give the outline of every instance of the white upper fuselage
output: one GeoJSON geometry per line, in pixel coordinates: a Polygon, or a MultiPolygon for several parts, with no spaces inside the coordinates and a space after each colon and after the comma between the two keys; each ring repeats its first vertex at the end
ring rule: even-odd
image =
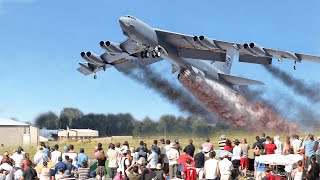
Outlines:
{"type": "Polygon", "coordinates": [[[119,18],[119,22],[123,32],[123,34],[137,42],[139,42],[144,45],[149,46],[153,48],[159,45],[164,48],[167,53],[167,55],[163,52],[161,56],[169,60],[174,64],[177,65],[182,69],[186,70],[187,69],[191,69],[194,67],[203,72],[206,77],[215,80],[219,78],[217,73],[224,73],[218,69],[213,65],[205,61],[201,61],[197,60],[181,58],[176,47],[169,43],[164,39],[160,36],[158,36],[154,28],[153,28],[142,21],[134,17],[130,16],[123,16],[119,18]]]}

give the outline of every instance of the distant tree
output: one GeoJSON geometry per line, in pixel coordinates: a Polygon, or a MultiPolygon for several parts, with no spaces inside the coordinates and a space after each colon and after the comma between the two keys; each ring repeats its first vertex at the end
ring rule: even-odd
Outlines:
{"type": "Polygon", "coordinates": [[[48,129],[57,129],[59,128],[58,123],[59,125],[59,119],[57,115],[50,111],[49,112],[41,114],[35,119],[35,123],[39,128],[43,128],[46,127],[48,129]]]}
{"type": "Polygon", "coordinates": [[[64,108],[61,112],[59,117],[60,127],[61,129],[65,129],[68,125],[70,128],[74,128],[74,122],[76,119],[80,119],[83,115],[83,114],[79,109],[73,108],[64,108]]]}

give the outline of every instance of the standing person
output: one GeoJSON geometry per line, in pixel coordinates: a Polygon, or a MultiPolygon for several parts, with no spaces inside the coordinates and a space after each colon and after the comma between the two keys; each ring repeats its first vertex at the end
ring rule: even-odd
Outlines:
{"type": "Polygon", "coordinates": [[[188,158],[186,160],[186,165],[182,171],[185,176],[185,180],[195,180],[197,179],[196,168],[191,165],[191,160],[192,159],[188,158]]]}
{"type": "MultiPolygon", "coordinates": [[[[262,153],[264,149],[264,147],[262,143],[261,144],[259,136],[257,136],[255,137],[256,141],[253,145],[252,148],[252,149],[256,150],[259,149],[260,153],[259,152],[259,156],[261,152],[262,153]]],[[[256,153],[254,153],[254,158],[256,155],[256,153]]]]}
{"type": "Polygon", "coordinates": [[[261,180],[265,175],[266,165],[260,162],[259,161],[258,157],[260,156],[260,152],[259,151],[255,151],[256,154],[254,162],[255,176],[256,180],[261,180]]]}
{"type": "Polygon", "coordinates": [[[161,155],[161,151],[159,147],[158,146],[158,142],[159,141],[155,140],[154,139],[153,144],[151,148],[152,149],[156,152],[159,157],[161,155]]]}
{"type": "Polygon", "coordinates": [[[154,149],[150,149],[151,153],[147,158],[148,163],[149,161],[148,165],[149,163],[149,167],[151,170],[155,170],[156,168],[156,166],[158,162],[158,155],[155,151],[154,149]]]}
{"type": "Polygon", "coordinates": [[[304,169],[302,165],[303,165],[303,163],[300,159],[297,164],[298,164],[298,167],[292,171],[291,176],[293,179],[294,180],[302,180],[304,169]]]}
{"type": "Polygon", "coordinates": [[[239,169],[240,172],[240,162],[242,151],[241,147],[239,146],[240,142],[238,139],[235,139],[234,143],[235,145],[232,151],[233,156],[232,156],[231,160],[232,160],[233,167],[239,169]]]}
{"type": "Polygon", "coordinates": [[[220,137],[220,141],[218,142],[219,148],[220,150],[224,150],[224,147],[226,144],[225,145],[226,141],[226,136],[225,135],[221,135],[220,137]]]}
{"type": "Polygon", "coordinates": [[[74,150],[74,146],[72,144],[68,146],[68,151],[69,152],[65,153],[65,157],[66,155],[69,156],[70,159],[72,159],[72,165],[77,166],[77,154],[74,150]]]}
{"type": "Polygon", "coordinates": [[[202,144],[203,149],[204,148],[208,148],[210,151],[213,150],[213,146],[211,142],[210,144],[210,138],[206,138],[206,142],[202,144]]]}
{"type": "Polygon", "coordinates": [[[35,169],[32,168],[32,163],[33,162],[29,161],[27,163],[27,167],[23,172],[23,176],[22,174],[23,180],[34,180],[38,179],[37,177],[37,173],[35,169]]]}
{"type": "Polygon", "coordinates": [[[261,134],[261,138],[259,140],[260,143],[263,144],[265,143],[267,139],[266,140],[266,136],[264,132],[261,134]]]}
{"type": "Polygon", "coordinates": [[[163,180],[166,176],[164,170],[162,168],[160,163],[158,163],[156,167],[156,171],[155,169],[156,175],[156,179],[159,180],[163,180]]]}
{"type": "Polygon", "coordinates": [[[302,141],[300,140],[298,135],[293,135],[293,139],[291,143],[293,150],[294,148],[294,153],[297,154],[299,154],[300,149],[302,145],[302,141]]]}
{"type": "Polygon", "coordinates": [[[43,166],[39,171],[38,173],[40,178],[38,179],[43,180],[50,180],[50,170],[52,169],[48,168],[47,164],[48,166],[47,162],[43,162],[43,166]]]}
{"type": "Polygon", "coordinates": [[[62,152],[60,151],[59,150],[59,146],[60,145],[56,144],[53,146],[54,150],[54,151],[51,152],[51,162],[58,163],[58,157],[62,156],[62,152]]]}
{"type": "Polygon", "coordinates": [[[0,166],[0,170],[1,168],[4,173],[5,175],[5,180],[12,180],[12,179],[14,176],[14,171],[13,167],[9,164],[9,159],[7,158],[2,160],[2,164],[0,166]]]}
{"type": "Polygon", "coordinates": [[[96,169],[97,179],[100,180],[104,178],[106,174],[106,170],[105,166],[106,158],[105,154],[103,150],[102,149],[99,153],[98,158],[97,156],[98,163],[98,167],[96,169]]]}
{"type": "Polygon", "coordinates": [[[159,164],[160,162],[163,166],[163,162],[164,154],[162,154],[162,152],[165,146],[165,142],[164,138],[161,138],[160,141],[159,146],[160,150],[159,159],[158,158],[159,164]]]}
{"type": "Polygon", "coordinates": [[[123,145],[121,149],[121,151],[125,151],[129,150],[129,145],[128,141],[124,141],[123,145]]]}
{"type": "Polygon", "coordinates": [[[180,150],[182,150],[182,148],[180,144],[178,139],[175,139],[174,142],[175,142],[175,146],[176,148],[180,155],[180,150]]]}
{"type": "MultiPolygon", "coordinates": [[[[109,175],[109,177],[113,179],[115,176],[118,166],[118,157],[119,155],[117,150],[115,150],[115,146],[114,144],[110,144],[109,149],[107,152],[107,157],[109,161],[108,171],[109,175]]],[[[122,171],[123,173],[125,172],[123,171],[122,171]]]]}
{"type": "Polygon", "coordinates": [[[34,164],[37,165],[42,165],[44,161],[45,162],[49,161],[49,159],[46,153],[43,152],[43,148],[41,145],[38,149],[37,153],[34,155],[34,164]]]}
{"type": "MultiPolygon", "coordinates": [[[[118,166],[120,170],[120,171],[125,172],[127,168],[128,167],[130,166],[130,162],[128,158],[126,157],[127,153],[127,151],[123,150],[122,153],[123,156],[120,157],[118,162],[118,166]]],[[[127,178],[129,176],[125,173],[123,173],[126,175],[127,178]]]]}
{"type": "Polygon", "coordinates": [[[248,151],[250,148],[247,142],[246,138],[243,138],[241,144],[239,145],[242,151],[242,154],[240,160],[240,166],[243,171],[244,177],[245,178],[247,178],[247,169],[249,166],[248,151]]]}
{"type": "Polygon", "coordinates": [[[314,141],[314,137],[311,133],[310,135],[309,133],[308,138],[303,144],[303,146],[305,150],[305,155],[306,155],[308,159],[307,158],[307,163],[306,167],[309,167],[311,160],[311,158],[314,154],[315,156],[316,141],[314,141]]]}
{"type": "Polygon", "coordinates": [[[169,172],[169,163],[168,156],[167,154],[170,149],[170,145],[171,141],[167,139],[166,142],[166,144],[162,150],[161,155],[162,153],[163,161],[163,167],[166,174],[170,173],[169,172]]]}
{"type": "MultiPolygon", "coordinates": [[[[291,177],[293,166],[296,163],[287,163],[289,164],[285,165],[285,174],[288,180],[290,180],[293,178],[291,177]]],[[[302,156],[297,154],[295,155],[294,156],[294,152],[293,148],[290,148],[289,151],[290,154],[286,156],[289,159],[296,159],[301,158],[298,160],[303,160],[303,157],[302,156]]]]}
{"type": "MultiPolygon", "coordinates": [[[[204,173],[205,179],[216,179],[219,175],[220,171],[219,170],[218,162],[215,158],[216,153],[214,152],[216,151],[213,151],[209,153],[209,158],[211,159],[206,160],[204,166],[204,173]]],[[[202,177],[200,178],[199,176],[199,179],[202,179],[202,177]]]]}
{"type": "Polygon", "coordinates": [[[198,151],[200,151],[194,156],[196,171],[197,171],[198,177],[199,179],[203,179],[204,170],[205,158],[203,151],[203,150],[202,146],[200,146],[198,151]]]}
{"type": "Polygon", "coordinates": [[[276,146],[275,154],[281,154],[282,152],[282,144],[280,140],[280,136],[278,135],[277,134],[274,138],[274,143],[276,146]]]}
{"type": "Polygon", "coordinates": [[[14,169],[16,170],[21,168],[23,164],[23,160],[25,159],[25,155],[22,152],[22,148],[20,145],[17,150],[11,157],[15,163],[14,164],[14,169]]]}
{"type": "Polygon", "coordinates": [[[271,138],[268,144],[265,145],[265,148],[266,154],[275,154],[275,149],[276,151],[277,147],[274,143],[274,140],[271,138]]]}
{"type": "Polygon", "coordinates": [[[220,170],[221,178],[219,179],[223,180],[227,180],[231,179],[232,172],[233,168],[232,162],[228,160],[228,155],[225,151],[222,155],[222,159],[223,158],[218,164],[219,170],[220,170]]]}
{"type": "Polygon", "coordinates": [[[290,141],[290,137],[287,137],[283,148],[282,154],[284,155],[288,155],[289,153],[289,149],[292,147],[290,141]]]}
{"type": "Polygon", "coordinates": [[[176,170],[177,172],[178,167],[178,163],[179,153],[177,149],[176,150],[176,146],[175,143],[170,143],[170,149],[167,153],[168,158],[169,162],[169,174],[170,178],[174,177],[175,175],[176,170]]]}
{"type": "Polygon", "coordinates": [[[88,162],[88,157],[84,152],[84,148],[80,148],[79,152],[80,152],[77,156],[78,160],[77,158],[77,167],[81,167],[82,166],[82,162],[84,161],[88,162]]]}
{"type": "Polygon", "coordinates": [[[312,180],[318,180],[320,179],[319,177],[320,169],[319,164],[316,163],[316,159],[315,155],[312,155],[310,159],[311,159],[310,165],[308,166],[307,171],[308,174],[307,174],[310,178],[312,180]]]}
{"type": "Polygon", "coordinates": [[[191,139],[189,139],[188,144],[184,149],[184,151],[192,157],[194,157],[195,147],[193,144],[193,140],[191,139]]]}
{"type": "Polygon", "coordinates": [[[23,163],[23,167],[22,165],[23,169],[21,170],[25,170],[27,167],[27,162],[30,161],[32,162],[30,159],[29,153],[25,153],[25,157],[22,163],[23,163]]]}
{"type": "Polygon", "coordinates": [[[224,146],[224,150],[228,151],[232,153],[233,148],[231,140],[227,139],[225,143],[227,145],[224,146]]]}

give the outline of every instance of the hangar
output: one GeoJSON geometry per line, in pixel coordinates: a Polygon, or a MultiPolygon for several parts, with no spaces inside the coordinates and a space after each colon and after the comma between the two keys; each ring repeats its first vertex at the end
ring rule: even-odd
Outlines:
{"type": "Polygon", "coordinates": [[[86,139],[97,138],[99,136],[99,132],[97,130],[87,129],[69,129],[65,130],[62,130],[58,131],[58,134],[59,140],[66,139],[64,138],[71,139],[86,139]]]}
{"type": "Polygon", "coordinates": [[[26,123],[21,122],[6,118],[0,118],[0,146],[1,148],[5,147],[20,146],[28,146],[33,145],[37,146],[39,141],[39,129],[36,127],[26,123]]]}

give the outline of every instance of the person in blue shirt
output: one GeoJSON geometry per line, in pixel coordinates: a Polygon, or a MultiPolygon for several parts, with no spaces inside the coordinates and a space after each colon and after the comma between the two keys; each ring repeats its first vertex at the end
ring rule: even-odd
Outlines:
{"type": "Polygon", "coordinates": [[[161,151],[159,147],[158,146],[158,142],[159,141],[155,140],[152,142],[154,143],[151,148],[152,149],[159,155],[161,154],[161,151]]]}
{"type": "Polygon", "coordinates": [[[57,174],[58,174],[58,170],[61,168],[62,168],[64,172],[67,168],[67,166],[63,161],[62,163],[62,159],[61,155],[58,159],[58,163],[55,165],[54,169],[54,173],[57,174]]]}
{"type": "Polygon", "coordinates": [[[314,155],[315,155],[315,149],[317,144],[315,140],[314,141],[314,136],[311,134],[308,135],[308,140],[304,141],[303,146],[305,150],[305,155],[306,155],[308,159],[307,160],[307,166],[305,167],[309,167],[311,160],[311,156],[314,155]]]}
{"type": "Polygon", "coordinates": [[[87,161],[88,163],[88,157],[85,153],[84,155],[84,149],[82,148],[80,148],[80,153],[79,153],[77,158],[78,158],[77,164],[79,168],[82,167],[82,163],[83,161],[87,161]]]}

